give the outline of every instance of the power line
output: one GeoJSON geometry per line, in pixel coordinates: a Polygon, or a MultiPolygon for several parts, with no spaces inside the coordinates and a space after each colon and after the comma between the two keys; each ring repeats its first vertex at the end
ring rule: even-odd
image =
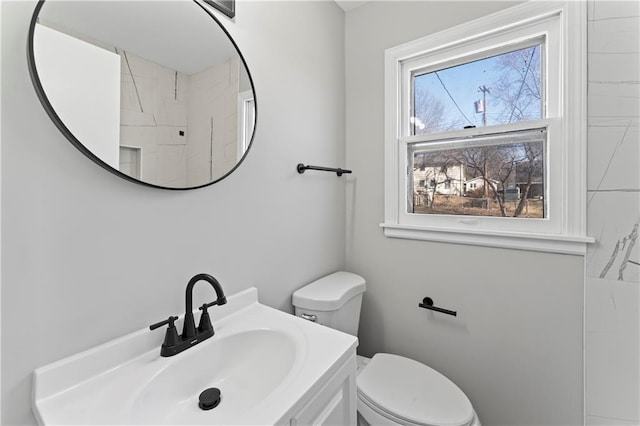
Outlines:
{"type": "Polygon", "coordinates": [[[517,103],[521,94],[523,88],[526,81],[527,76],[533,60],[533,57],[535,53],[537,46],[534,46],[532,50],[530,58],[526,68],[520,88],[517,96],[514,102],[510,117],[508,122],[511,123],[512,118],[516,108],[517,107],[517,103]]]}
{"type": "Polygon", "coordinates": [[[437,71],[436,70],[435,74],[438,79],[446,92],[456,107],[463,117],[467,120],[470,125],[474,125],[473,124],[463,112],[458,105],[446,87],[446,86],[442,80],[439,76],[437,71]]]}

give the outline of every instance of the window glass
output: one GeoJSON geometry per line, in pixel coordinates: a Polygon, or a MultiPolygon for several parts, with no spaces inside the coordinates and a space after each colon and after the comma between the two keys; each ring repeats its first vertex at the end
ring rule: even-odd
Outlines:
{"type": "Polygon", "coordinates": [[[412,79],[412,113],[410,119],[410,134],[415,135],[458,130],[467,127],[478,127],[541,119],[544,115],[544,108],[541,54],[543,44],[536,44],[528,47],[446,68],[414,72],[412,79]]]}
{"type": "Polygon", "coordinates": [[[545,161],[546,129],[535,129],[443,141],[415,143],[409,146],[408,154],[412,199],[408,205],[409,213],[535,218],[546,218],[545,175],[545,161]]]}

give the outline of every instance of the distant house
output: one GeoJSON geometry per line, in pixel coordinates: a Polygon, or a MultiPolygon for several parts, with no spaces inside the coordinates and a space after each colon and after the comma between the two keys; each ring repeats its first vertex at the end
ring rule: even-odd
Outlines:
{"type": "MultiPolygon", "coordinates": [[[[530,184],[528,195],[527,193],[528,198],[542,198],[544,194],[544,183],[541,181],[535,181],[530,184]]],[[[526,182],[517,182],[516,184],[522,194],[525,191],[527,184],[526,182]]]]}
{"type": "Polygon", "coordinates": [[[519,188],[523,195],[527,187],[528,180],[530,179],[529,190],[527,194],[527,198],[542,198],[544,195],[544,171],[543,164],[540,160],[536,165],[535,169],[531,176],[529,176],[528,162],[518,166],[516,170],[515,186],[519,188]]]}
{"type": "MultiPolygon", "coordinates": [[[[483,177],[476,177],[466,181],[464,187],[464,192],[475,191],[475,190],[484,189],[485,181],[483,177]]],[[[500,182],[494,179],[489,179],[490,183],[490,186],[497,189],[500,182]]]]}
{"type": "Polygon", "coordinates": [[[465,177],[464,167],[461,163],[456,165],[438,166],[427,166],[414,170],[413,174],[414,188],[414,193],[422,193],[442,195],[456,195],[461,196],[463,192],[465,177]]]}

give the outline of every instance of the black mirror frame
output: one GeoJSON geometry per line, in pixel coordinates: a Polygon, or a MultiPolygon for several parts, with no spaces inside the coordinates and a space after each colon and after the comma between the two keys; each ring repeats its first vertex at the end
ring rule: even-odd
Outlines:
{"type": "MultiPolygon", "coordinates": [[[[196,0],[191,0],[209,15],[226,35],[236,50],[245,69],[250,83],[254,101],[254,126],[250,141],[241,159],[226,173],[213,181],[200,185],[181,188],[161,186],[137,179],[123,173],[104,162],[80,142],[66,126],[55,111],[46,95],[38,74],[35,62],[34,41],[34,35],[39,13],[46,0],[38,0],[31,19],[28,35],[27,44],[28,67],[32,83],[35,89],[37,96],[51,120],[60,131],[77,149],[94,162],[108,171],[124,179],[144,186],[168,190],[178,191],[202,188],[221,181],[235,171],[245,159],[253,144],[256,132],[258,117],[258,112],[254,82],[243,55],[230,34],[217,18],[205,7],[196,0]]],[[[206,2],[217,8],[211,1],[206,2]]]]}

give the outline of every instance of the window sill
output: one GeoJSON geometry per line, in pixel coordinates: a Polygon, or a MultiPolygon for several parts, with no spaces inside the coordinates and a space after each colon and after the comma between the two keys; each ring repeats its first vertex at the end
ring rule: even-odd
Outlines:
{"type": "Polygon", "coordinates": [[[419,226],[403,225],[383,223],[379,225],[383,228],[385,237],[441,242],[482,246],[564,254],[585,256],[587,244],[596,242],[594,238],[585,236],[574,236],[564,235],[490,231],[450,229],[444,228],[432,228],[419,226]]]}

